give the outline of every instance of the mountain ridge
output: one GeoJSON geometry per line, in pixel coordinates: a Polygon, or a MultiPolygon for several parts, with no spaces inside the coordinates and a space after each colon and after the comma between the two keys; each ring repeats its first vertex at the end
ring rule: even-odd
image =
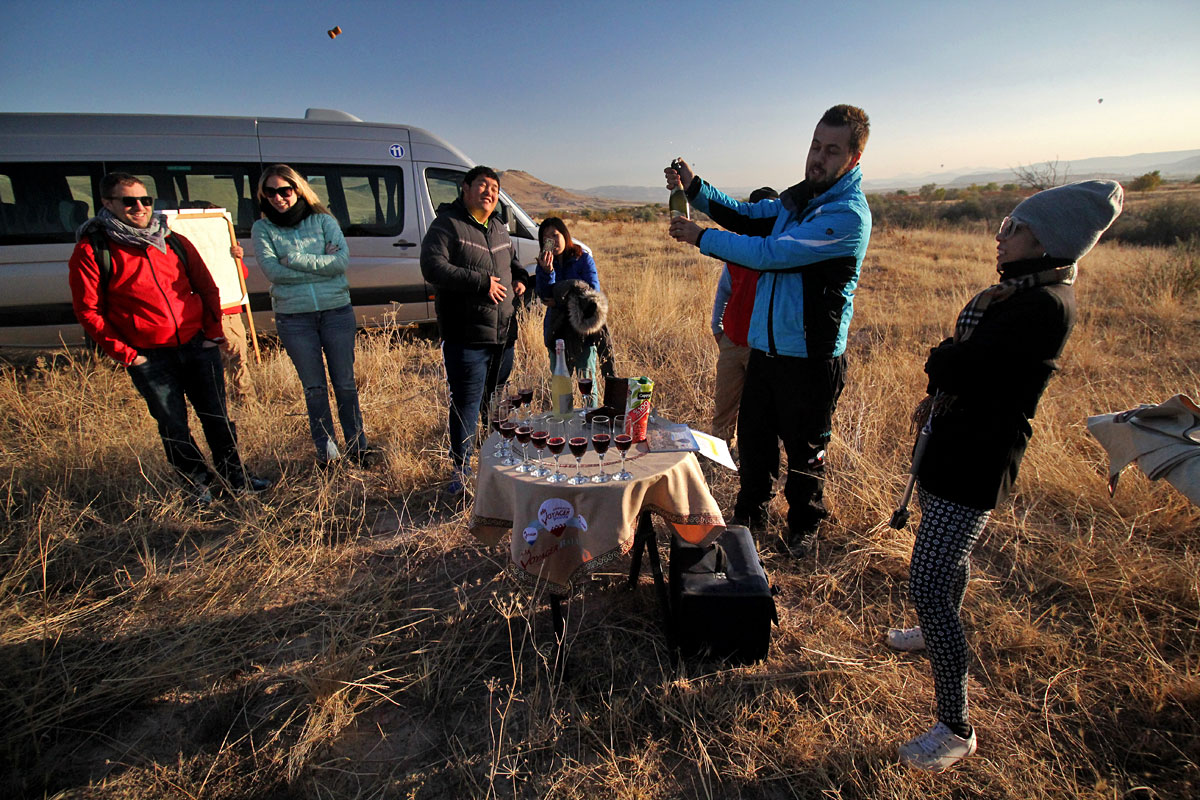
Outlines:
{"type": "MultiPolygon", "coordinates": [[[[550,184],[522,170],[510,169],[501,173],[501,184],[505,191],[530,213],[539,216],[553,211],[576,212],[593,209],[603,210],[638,205],[666,203],[667,191],[661,186],[604,185],[578,189],[567,189],[550,184]]],[[[1128,180],[1156,170],[1167,180],[1191,180],[1200,174],[1200,149],[1131,154],[1127,156],[1105,156],[1057,162],[1058,176],[1069,181],[1101,178],[1128,180]]],[[[906,175],[878,179],[864,178],[864,191],[873,192],[916,189],[929,183],[951,188],[990,183],[1019,183],[1012,168],[973,167],[962,170],[906,175]]],[[[732,197],[746,197],[753,187],[720,187],[732,197]]],[[[1018,166],[1040,167],[1050,161],[1018,166]]],[[[790,185],[790,179],[779,182],[790,185]]]]}

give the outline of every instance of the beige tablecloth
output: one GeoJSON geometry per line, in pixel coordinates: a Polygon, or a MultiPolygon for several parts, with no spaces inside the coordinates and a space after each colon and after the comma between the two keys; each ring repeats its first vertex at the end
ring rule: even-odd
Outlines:
{"type": "MultiPolygon", "coordinates": [[[[635,445],[628,453],[626,468],[635,476],[631,481],[572,486],[514,472],[516,467],[502,467],[491,454],[499,435],[494,434],[483,447],[470,531],[490,546],[507,536],[511,539],[511,573],[527,586],[546,585],[550,590],[566,593],[581,576],[628,552],[632,546],[639,513],[650,510],[669,522],[683,540],[704,545],[722,531],[724,523],[719,507],[709,491],[693,452],[649,453],[644,443],[635,445]]],[[[589,449],[583,460],[583,474],[590,477],[598,472],[598,456],[589,449]]],[[[604,461],[608,473],[619,472],[620,454],[611,448],[604,461]]],[[[575,475],[575,458],[565,451],[560,459],[564,473],[575,475]]]]}

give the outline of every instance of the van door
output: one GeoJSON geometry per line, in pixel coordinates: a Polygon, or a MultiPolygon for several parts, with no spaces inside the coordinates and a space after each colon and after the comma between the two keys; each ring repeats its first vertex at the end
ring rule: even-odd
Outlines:
{"type": "Polygon", "coordinates": [[[262,120],[259,129],[262,164],[287,163],[304,176],[339,223],[350,251],[349,281],[351,298],[360,324],[382,324],[389,321],[407,324],[433,319],[419,265],[421,235],[417,214],[407,128],[359,123],[346,124],[305,121],[262,120]]]}

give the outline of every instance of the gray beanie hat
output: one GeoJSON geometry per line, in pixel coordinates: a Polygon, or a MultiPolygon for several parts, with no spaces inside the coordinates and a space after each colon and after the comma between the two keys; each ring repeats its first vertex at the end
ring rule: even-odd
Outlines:
{"type": "Polygon", "coordinates": [[[1056,187],[1039,192],[1025,199],[1012,212],[1010,216],[1028,225],[1048,256],[1078,261],[1094,247],[1100,236],[1113,222],[1121,212],[1123,204],[1123,190],[1119,182],[1108,180],[1090,180],[1056,187]]]}

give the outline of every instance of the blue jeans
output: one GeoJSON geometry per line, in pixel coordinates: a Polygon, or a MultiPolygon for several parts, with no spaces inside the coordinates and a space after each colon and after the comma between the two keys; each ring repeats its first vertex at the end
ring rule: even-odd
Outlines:
{"type": "Polygon", "coordinates": [[[337,309],[292,314],[276,313],[277,333],[296,369],[303,388],[311,434],[318,460],[326,459],[327,443],[335,437],[326,379],[326,366],[332,384],[347,452],[351,454],[362,453],[367,447],[354,373],[354,354],[356,323],[352,304],[337,309]]]}
{"type": "Polygon", "coordinates": [[[497,386],[507,381],[512,369],[514,349],[512,345],[465,345],[443,341],[442,350],[450,397],[449,419],[450,453],[454,468],[460,471],[467,465],[479,418],[486,419],[488,399],[497,386]]]}
{"type": "Polygon", "coordinates": [[[201,424],[218,473],[235,488],[243,486],[246,479],[237,449],[235,429],[226,412],[224,373],[219,347],[203,347],[203,337],[198,335],[183,346],[141,350],[138,354],[147,358],[146,363],[128,367],[128,372],[135,387],[146,401],[151,416],[155,419],[168,462],[186,478],[197,483],[209,484],[213,477],[190,432],[187,407],[190,402],[201,424]]]}

